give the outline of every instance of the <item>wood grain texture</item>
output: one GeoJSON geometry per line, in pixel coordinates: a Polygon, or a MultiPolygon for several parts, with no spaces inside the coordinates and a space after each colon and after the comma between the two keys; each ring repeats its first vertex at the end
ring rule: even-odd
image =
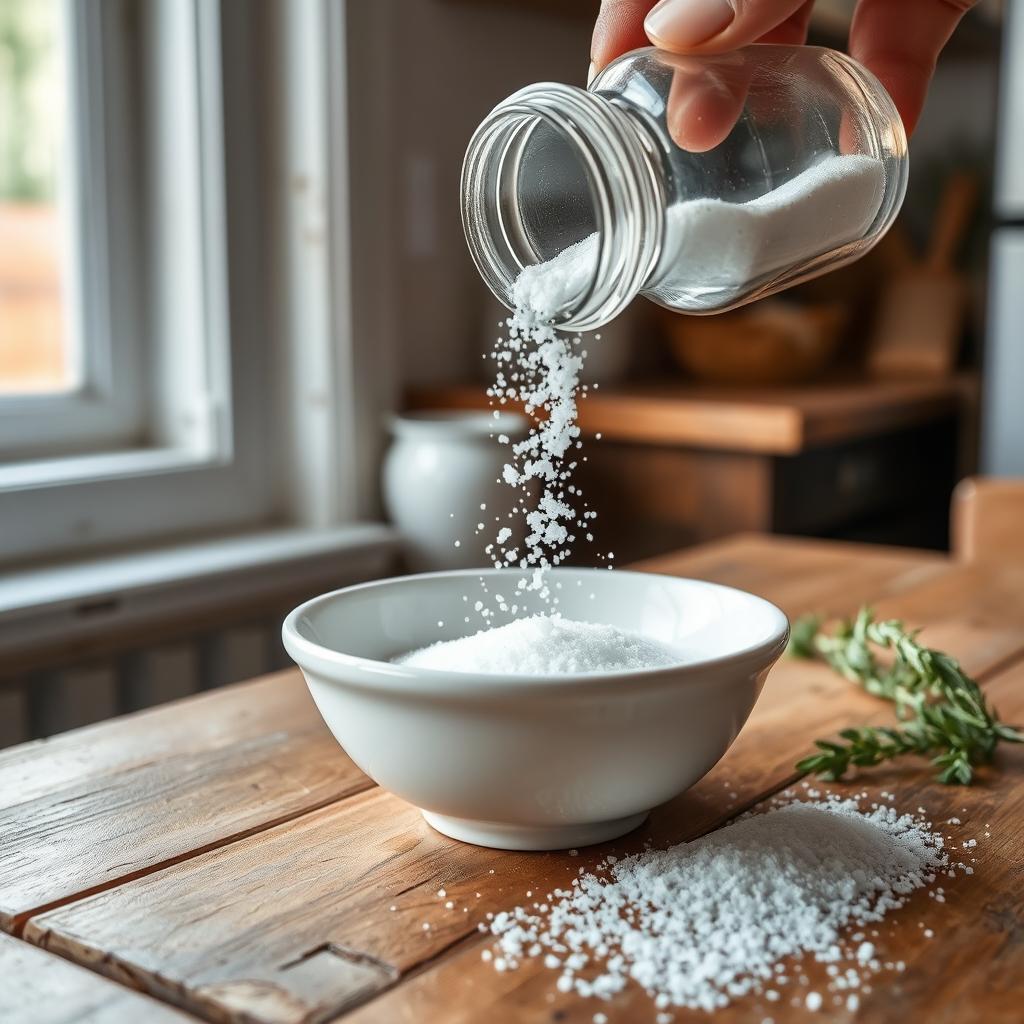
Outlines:
{"type": "MultiPolygon", "coordinates": [[[[462,845],[429,830],[414,809],[384,792],[374,789],[32,919],[26,924],[26,938],[214,1020],[294,1023],[323,1020],[369,1001],[363,1019],[485,1019],[494,1012],[514,1020],[518,1011],[493,1003],[505,986],[526,983],[527,974],[505,980],[473,972],[482,1005],[463,992],[460,979],[437,984],[453,998],[451,1006],[431,1008],[427,979],[450,968],[461,977],[476,960],[460,958],[459,950],[480,945],[475,928],[484,913],[505,908],[534,887],[546,891],[600,857],[609,847],[591,849],[576,858],[560,854],[511,854],[462,845]],[[448,910],[436,894],[442,887],[455,906],[448,910]],[[397,984],[396,995],[372,998],[397,984]]],[[[950,595],[970,585],[970,574],[940,558],[906,552],[750,537],[647,565],[738,584],[768,596],[792,613],[816,608],[851,613],[862,600],[882,596],[878,606],[893,614],[912,607],[914,621],[938,630],[957,624],[945,618],[950,595]]],[[[746,728],[722,762],[697,786],[655,811],[645,827],[610,847],[620,853],[637,849],[644,841],[675,842],[704,833],[793,780],[793,761],[810,748],[813,739],[857,722],[882,721],[887,711],[820,665],[786,661],[774,671],[746,728]]],[[[983,671],[1024,650],[1024,631],[993,616],[962,627],[955,650],[966,666],[983,671]]],[[[907,785],[920,785],[929,773],[916,765],[907,785]]],[[[550,1020],[546,989],[535,1019],[550,1020]]]]}
{"type": "MultiPolygon", "coordinates": [[[[1024,990],[1024,867],[1020,854],[1024,816],[1024,747],[1003,749],[996,765],[983,771],[973,788],[939,786],[919,763],[908,762],[863,774],[861,778],[821,787],[847,796],[867,791],[867,803],[884,800],[883,792],[897,793],[894,806],[911,811],[921,807],[936,824],[957,817],[962,824],[943,826],[952,858],[969,864],[975,873],[942,880],[945,903],[917,892],[905,907],[887,917],[871,936],[881,962],[905,962],[905,971],[885,971],[868,981],[870,991],[860,990],[857,1009],[846,1008],[845,997],[828,991],[829,978],[821,964],[787,961],[788,976],[807,975],[796,1006],[792,1002],[794,990],[779,986],[781,1002],[750,996],[713,1015],[716,1024],[754,1024],[765,1021],[893,1022],[1019,1024],[1024,990]],[[807,1013],[801,998],[810,989],[825,997],[820,1019],[807,1013]],[[968,850],[963,844],[972,839],[979,845],[968,850]]],[[[499,975],[480,953],[492,945],[488,936],[478,935],[440,962],[343,1019],[352,1024],[409,1023],[442,1018],[447,1024],[467,1024],[481,1020],[522,1024],[590,1024],[598,1011],[612,1024],[654,1019],[651,999],[634,985],[608,1003],[557,992],[554,974],[537,961],[525,961],[519,969],[499,975]]],[[[1024,662],[989,681],[986,690],[1009,720],[1024,721],[1024,662]]],[[[547,894],[549,881],[529,876],[521,881],[517,900],[525,901],[525,889],[547,894]]],[[[704,1024],[711,1019],[706,1013],[672,1010],[675,1024],[704,1024]]],[[[588,850],[580,862],[589,867],[601,857],[588,850]]]]}
{"type": "Polygon", "coordinates": [[[195,1017],[125,988],[90,971],[0,932],[0,1020],[7,1024],[128,1024],[133,1021],[151,1024],[185,1024],[196,1021],[195,1017]]]}
{"type": "Polygon", "coordinates": [[[706,579],[747,590],[776,603],[791,616],[812,612],[828,615],[848,614],[864,602],[875,602],[891,593],[902,593],[944,576],[951,569],[948,559],[939,554],[907,549],[749,534],[718,541],[693,549],[636,563],[630,569],[706,579]]]}
{"type": "Polygon", "coordinates": [[[0,752],[0,928],[13,932],[32,911],[98,888],[323,805],[372,785],[341,751],[316,712],[299,673],[295,669],[243,687],[228,688],[163,708],[130,716],[0,752]]]}
{"type": "MultiPolygon", "coordinates": [[[[977,389],[974,379],[966,375],[954,379],[886,381],[863,379],[826,381],[798,387],[780,388],[734,388],[687,383],[628,385],[591,392],[579,406],[579,424],[586,435],[600,432],[608,440],[785,455],[792,455],[809,447],[879,434],[925,422],[957,411],[977,389]]],[[[485,409],[489,402],[481,386],[434,388],[409,395],[408,406],[413,409],[485,409]]]]}
{"type": "Polygon", "coordinates": [[[969,563],[1004,564],[1008,562],[1024,564],[1024,480],[975,477],[962,480],[954,494],[952,509],[952,540],[955,557],[969,563]]]}
{"type": "MultiPolygon", "coordinates": [[[[565,884],[595,853],[574,859],[562,854],[514,854],[463,845],[432,831],[414,808],[377,789],[167,869],[28,921],[26,938],[214,1020],[234,1020],[242,1008],[252,1020],[289,1024],[327,1018],[391,985],[397,977],[473,936],[483,913],[499,911],[529,888],[565,884]],[[292,969],[317,951],[339,951],[319,965],[324,973],[315,983],[292,969]],[[436,894],[442,887],[456,906],[448,911],[436,894]]],[[[793,745],[878,712],[875,704],[814,666],[791,665],[792,671],[773,675],[754,716],[726,759],[696,787],[655,811],[646,827],[610,849],[633,850],[647,837],[659,843],[702,833],[792,778],[793,745]],[[791,725],[793,700],[810,709],[795,730],[791,725]]]]}
{"type": "MultiPolygon", "coordinates": [[[[843,795],[868,794],[866,803],[884,800],[883,793],[896,793],[895,807],[912,811],[921,806],[931,820],[942,825],[952,859],[969,863],[975,873],[942,880],[945,902],[917,893],[870,935],[882,962],[904,962],[905,971],[887,971],[868,981],[870,991],[860,990],[857,1010],[847,1009],[844,996],[827,992],[828,977],[821,964],[785,962],[790,976],[806,975],[809,983],[799,991],[816,990],[825,997],[821,1013],[828,1022],[907,1022],[1019,1024],[1024,966],[1024,871],[1019,848],[1024,811],[1024,747],[1004,749],[993,767],[982,771],[974,787],[940,786],[920,763],[909,762],[871,771],[847,782],[813,786],[843,795]],[[975,849],[963,847],[970,839],[977,842],[975,849]],[[947,824],[955,816],[963,823],[947,824]]],[[[499,975],[479,954],[492,944],[486,935],[477,935],[442,961],[345,1018],[351,1024],[385,1021],[401,1024],[442,1019],[447,1023],[539,1021],[590,1024],[599,1011],[612,1024],[654,1019],[651,999],[635,985],[608,1002],[557,992],[554,975],[538,961],[525,961],[518,970],[499,975]]],[[[715,1024],[754,1024],[769,1019],[777,1023],[811,1020],[802,1002],[794,1007],[791,992],[780,986],[781,1002],[751,996],[714,1015],[715,1024]]],[[[1024,664],[1020,663],[989,681],[985,689],[1009,720],[1024,721],[1024,664]]],[[[547,894],[549,883],[531,876],[521,881],[517,901],[525,901],[525,890],[547,894]]],[[[676,1024],[704,1024],[711,1019],[706,1013],[673,1010],[676,1024]]],[[[599,860],[603,851],[587,851],[581,860],[588,868],[599,860]]]]}

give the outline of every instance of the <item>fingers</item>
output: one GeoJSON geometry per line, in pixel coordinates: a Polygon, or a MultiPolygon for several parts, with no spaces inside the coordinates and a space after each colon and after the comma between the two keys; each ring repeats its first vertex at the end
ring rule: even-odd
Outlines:
{"type": "Polygon", "coordinates": [[[807,42],[809,26],[813,10],[814,0],[806,0],[803,4],[785,20],[756,41],[763,43],[768,43],[792,45],[799,45],[807,42]]]}
{"type": "MultiPolygon", "coordinates": [[[[754,68],[749,62],[731,59],[728,54],[714,57],[690,58],[683,56],[668,58],[674,65],[673,80],[668,101],[666,121],[671,136],[681,148],[690,152],[704,152],[716,147],[726,139],[742,113],[754,68]]],[[[798,45],[806,41],[813,0],[805,0],[794,12],[757,41],[766,43],[798,45]]]]}
{"type": "Polygon", "coordinates": [[[908,135],[913,131],[921,112],[937,58],[955,28],[975,0],[860,0],[855,12],[850,35],[850,54],[876,75],[888,91],[901,115],[908,135]]]}
{"type": "Polygon", "coordinates": [[[644,20],[657,0],[602,0],[593,35],[591,49],[591,60],[595,71],[599,71],[612,60],[632,49],[649,45],[644,29],[644,20]]]}
{"type": "Polygon", "coordinates": [[[723,57],[710,61],[676,57],[665,59],[673,64],[673,79],[667,103],[666,122],[670,135],[681,148],[690,152],[705,152],[717,146],[728,136],[742,112],[753,68],[747,63],[723,57]]]}
{"type": "MultiPolygon", "coordinates": [[[[719,54],[753,42],[798,43],[805,41],[813,0],[660,0],[603,0],[595,28],[591,53],[595,72],[626,51],[646,44],[648,39],[662,49],[681,54],[719,54]]],[[[879,78],[896,103],[908,134],[913,130],[919,117],[937,58],[962,16],[977,0],[859,0],[851,28],[849,52],[879,78]]],[[[691,138],[687,125],[677,118],[674,128],[697,145],[706,141],[699,126],[691,138]]],[[[726,94],[711,92],[707,98],[709,112],[726,104],[726,94]]],[[[696,103],[694,116],[703,116],[700,103],[696,103]]],[[[685,105],[677,102],[676,108],[681,111],[685,105]]]]}
{"type": "Polygon", "coordinates": [[[645,28],[648,37],[657,47],[677,53],[722,53],[758,41],[788,41],[798,34],[804,38],[811,5],[805,0],[663,0],[646,15],[645,28]],[[781,30],[782,38],[764,38],[776,30],[781,30]]]}

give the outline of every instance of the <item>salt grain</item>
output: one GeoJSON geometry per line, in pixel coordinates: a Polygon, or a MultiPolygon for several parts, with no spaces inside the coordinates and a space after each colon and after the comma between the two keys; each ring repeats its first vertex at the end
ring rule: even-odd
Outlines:
{"type": "MultiPolygon", "coordinates": [[[[558,991],[610,998],[632,980],[649,992],[658,1010],[674,1006],[713,1011],[748,993],[774,992],[764,983],[786,984],[778,962],[789,956],[809,955],[827,963],[842,958],[848,965],[842,988],[861,988],[861,973],[882,970],[871,942],[844,939],[846,928],[879,921],[948,866],[948,858],[924,821],[883,805],[864,812],[855,801],[828,797],[818,802],[796,801],[742,819],[702,838],[661,851],[650,849],[578,877],[571,890],[552,893],[547,913],[521,909],[496,917],[491,927],[503,957],[514,966],[538,947],[547,958],[564,949],[558,991]]],[[[820,1008],[821,993],[810,993],[804,1002],[808,1009],[820,1008]]]]}
{"type": "Polygon", "coordinates": [[[466,637],[437,643],[396,657],[395,663],[443,671],[511,675],[551,675],[633,671],[671,666],[682,662],[680,653],[657,641],[605,625],[572,621],[556,615],[540,615],[522,619],[466,637]]]}

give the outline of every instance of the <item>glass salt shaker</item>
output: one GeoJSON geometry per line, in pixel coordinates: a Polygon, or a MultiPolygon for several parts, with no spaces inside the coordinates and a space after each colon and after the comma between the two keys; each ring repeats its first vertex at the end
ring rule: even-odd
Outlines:
{"type": "Polygon", "coordinates": [[[604,68],[587,89],[556,83],[531,84],[500,103],[479,126],[468,147],[462,174],[462,216],[470,252],[485,282],[507,307],[526,307],[568,330],[592,330],[610,321],[639,293],[673,310],[698,314],[716,313],[747,303],[851,262],[877,243],[895,218],[905,195],[908,167],[906,135],[894,104],[876,77],[848,56],[825,48],[763,44],[720,56],[682,57],[649,48],[633,51],[604,68]]]}

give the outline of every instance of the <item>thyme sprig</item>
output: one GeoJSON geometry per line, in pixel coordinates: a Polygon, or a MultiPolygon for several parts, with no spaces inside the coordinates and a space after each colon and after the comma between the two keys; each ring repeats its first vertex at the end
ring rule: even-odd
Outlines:
{"type": "Polygon", "coordinates": [[[819,618],[807,615],[793,625],[789,654],[807,658],[820,657],[843,677],[862,686],[869,693],[894,704],[900,723],[895,727],[861,726],[840,731],[841,742],[816,740],[818,752],[803,759],[796,766],[799,771],[812,772],[829,781],[841,778],[851,766],[871,766],[908,754],[929,756],[938,769],[937,779],[944,783],[971,784],[976,765],[991,762],[999,742],[1024,743],[1024,734],[1002,723],[976,684],[950,655],[924,646],[917,641],[918,630],[907,630],[899,620],[876,620],[871,610],[863,607],[855,620],[842,622],[832,635],[822,631],[819,618]],[[892,651],[891,663],[880,663],[875,649],[892,651]]]}

